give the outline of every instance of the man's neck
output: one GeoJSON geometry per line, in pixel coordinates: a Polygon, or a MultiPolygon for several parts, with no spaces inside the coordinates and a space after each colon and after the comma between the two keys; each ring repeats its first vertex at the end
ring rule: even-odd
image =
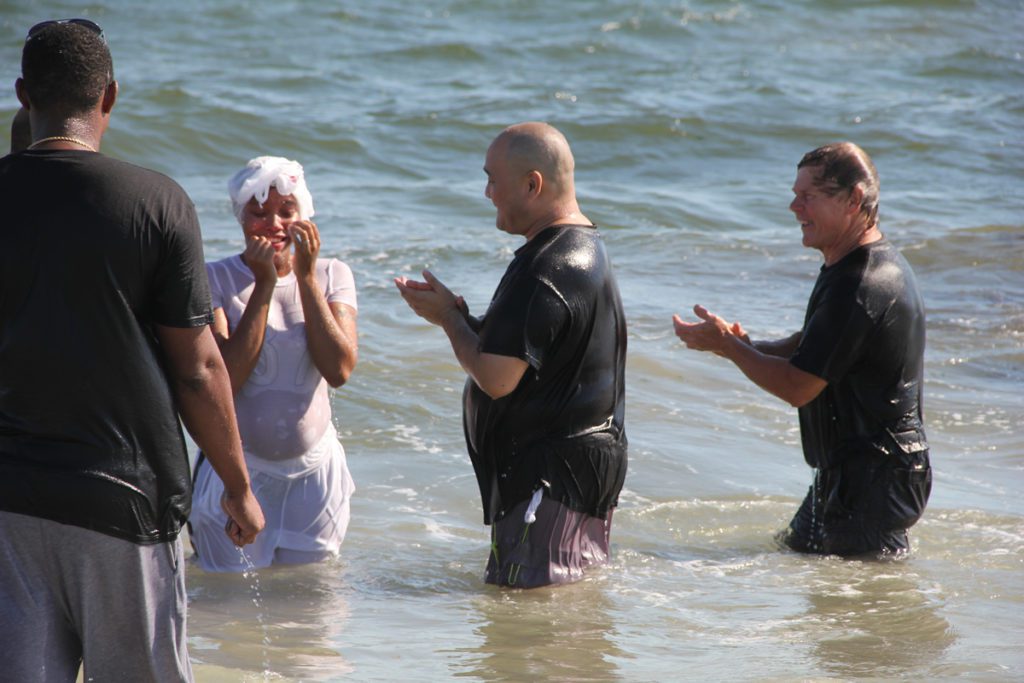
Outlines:
{"type": "Polygon", "coordinates": [[[578,206],[573,202],[572,204],[554,208],[550,211],[543,214],[531,222],[530,228],[523,234],[528,241],[548,227],[560,225],[592,225],[591,221],[579,211],[578,206]]]}
{"type": "Polygon", "coordinates": [[[31,148],[59,149],[70,149],[98,151],[102,137],[101,128],[88,121],[77,118],[64,118],[52,121],[38,117],[32,117],[31,122],[32,141],[31,148]]]}
{"type": "Polygon", "coordinates": [[[841,260],[853,251],[862,246],[876,242],[884,237],[876,225],[857,234],[847,243],[841,244],[834,248],[822,251],[825,261],[825,266],[830,266],[841,260]]]}

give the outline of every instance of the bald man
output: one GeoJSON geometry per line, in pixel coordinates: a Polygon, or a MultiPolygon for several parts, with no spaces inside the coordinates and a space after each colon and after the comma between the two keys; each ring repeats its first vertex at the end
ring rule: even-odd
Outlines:
{"type": "Polygon", "coordinates": [[[526,588],[580,580],[585,569],[608,561],[611,518],[627,471],[627,442],[624,429],[624,378],[626,330],[620,295],[604,245],[593,223],[581,213],[575,197],[573,156],[564,135],[548,124],[532,122],[511,126],[498,135],[487,151],[484,169],[488,179],[485,193],[497,210],[496,227],[527,240],[516,252],[482,319],[471,317],[465,303],[427,270],[421,282],[397,277],[396,286],[415,313],[446,331],[456,357],[468,375],[463,398],[465,435],[482,497],[485,524],[492,525],[492,543],[485,579],[490,584],[526,588]]]}

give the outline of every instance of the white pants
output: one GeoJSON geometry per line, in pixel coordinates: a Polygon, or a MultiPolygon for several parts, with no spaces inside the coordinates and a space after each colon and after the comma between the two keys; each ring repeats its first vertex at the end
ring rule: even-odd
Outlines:
{"type": "Polygon", "coordinates": [[[350,500],[355,487],[348,469],[344,450],[331,428],[325,441],[331,452],[314,470],[293,478],[282,478],[249,467],[252,489],[263,510],[266,526],[254,543],[238,549],[225,534],[227,518],[220,505],[224,485],[204,458],[198,466],[189,528],[199,567],[209,572],[240,572],[273,564],[293,564],[319,561],[338,554],[350,520],[350,500]]]}

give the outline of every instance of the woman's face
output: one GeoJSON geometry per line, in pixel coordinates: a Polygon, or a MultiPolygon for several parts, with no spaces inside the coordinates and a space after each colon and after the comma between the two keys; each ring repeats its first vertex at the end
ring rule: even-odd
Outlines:
{"type": "Polygon", "coordinates": [[[261,206],[254,197],[245,205],[242,215],[242,228],[247,241],[255,237],[263,237],[270,242],[276,253],[286,252],[290,246],[291,240],[288,231],[288,226],[299,219],[299,207],[293,195],[280,195],[276,189],[271,187],[266,201],[261,206]]]}

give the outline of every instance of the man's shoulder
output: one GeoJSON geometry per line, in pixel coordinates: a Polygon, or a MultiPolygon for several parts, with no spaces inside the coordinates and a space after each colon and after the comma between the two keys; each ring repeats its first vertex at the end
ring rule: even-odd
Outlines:
{"type": "Polygon", "coordinates": [[[532,268],[535,272],[547,274],[562,274],[568,276],[590,275],[604,268],[606,261],[606,257],[603,242],[595,227],[568,226],[558,229],[536,252],[531,262],[532,268]]]}
{"type": "Polygon", "coordinates": [[[96,161],[99,170],[105,173],[122,177],[126,181],[145,186],[164,188],[168,191],[187,196],[180,184],[169,176],[159,171],[145,167],[126,161],[103,155],[96,155],[96,161]]]}

